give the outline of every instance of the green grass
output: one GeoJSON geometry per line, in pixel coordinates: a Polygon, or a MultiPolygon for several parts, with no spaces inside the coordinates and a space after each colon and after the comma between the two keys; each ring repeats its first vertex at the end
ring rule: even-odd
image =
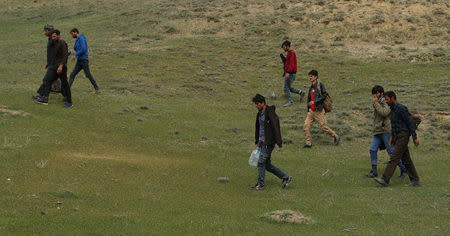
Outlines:
{"type": "MultiPolygon", "coordinates": [[[[304,139],[302,128],[307,109],[295,99],[296,105],[285,109],[279,56],[282,34],[289,32],[291,38],[298,34],[293,25],[282,31],[279,20],[285,19],[270,11],[258,21],[251,20],[254,14],[245,2],[233,1],[231,5],[223,4],[224,13],[219,15],[213,1],[151,1],[141,7],[142,1],[135,0],[124,6],[120,1],[92,2],[66,1],[51,7],[48,1],[38,1],[22,5],[18,2],[1,3],[1,26],[0,105],[11,111],[23,111],[30,115],[11,115],[5,111],[0,113],[0,233],[16,235],[51,234],[203,234],[240,234],[331,235],[353,233],[360,235],[446,235],[450,232],[448,211],[449,149],[449,85],[448,46],[441,45],[438,51],[445,54],[439,60],[411,63],[408,57],[376,58],[359,57],[345,50],[337,50],[325,39],[313,39],[305,26],[304,44],[296,50],[299,57],[299,71],[294,86],[305,89],[309,84],[305,74],[315,68],[334,99],[335,110],[327,115],[330,127],[343,136],[342,144],[337,147],[331,146],[332,140],[315,126],[313,130],[313,150],[300,149],[304,139]],[[370,90],[375,83],[397,92],[398,100],[412,109],[420,111],[424,118],[419,131],[420,147],[410,149],[423,185],[419,188],[403,187],[410,181],[393,178],[391,187],[381,189],[373,180],[361,178],[370,169],[369,152],[372,112],[370,90]],[[50,22],[61,30],[63,38],[72,46],[74,41],[67,32],[74,26],[86,35],[90,48],[91,70],[103,93],[92,94],[93,88],[83,74],[79,74],[72,88],[74,108],[63,109],[60,94],[51,94],[48,107],[34,104],[30,98],[42,81],[46,39],[42,33],[42,26],[50,22]],[[265,190],[256,193],[247,189],[256,182],[256,169],[246,164],[253,147],[254,118],[256,110],[250,99],[258,92],[268,96],[268,103],[276,105],[281,121],[283,138],[293,142],[273,151],[273,163],[295,177],[288,190],[281,190],[281,181],[267,173],[265,190]],[[272,223],[259,217],[265,213],[283,209],[299,211],[317,222],[311,225],[301,225],[272,223]],[[195,20],[212,18],[206,25],[189,24],[185,19],[195,20]],[[249,26],[236,29],[225,19],[249,26]],[[218,177],[228,177],[230,182],[219,182],[218,177]],[[249,20],[239,13],[249,10],[249,20]]],[[[350,32],[337,32],[345,46],[352,45],[350,32]]],[[[279,1],[265,3],[250,1],[265,10],[268,5],[281,6],[279,1]]],[[[387,153],[379,153],[381,163],[388,159],[387,153]]],[[[69,61],[70,72],[75,62],[69,61]]]]}

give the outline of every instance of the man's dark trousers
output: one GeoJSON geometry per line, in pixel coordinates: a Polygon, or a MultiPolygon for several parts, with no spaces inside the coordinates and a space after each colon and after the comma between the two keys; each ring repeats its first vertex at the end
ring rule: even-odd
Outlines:
{"type": "Polygon", "coordinates": [[[67,102],[72,103],[70,87],[67,80],[67,66],[63,66],[62,72],[58,75],[57,70],[58,66],[54,65],[48,67],[46,74],[43,81],[43,92],[42,96],[47,97],[48,97],[50,92],[52,83],[59,78],[60,78],[61,82],[61,91],[63,95],[65,95],[67,102]]]}
{"type": "Polygon", "coordinates": [[[411,159],[408,147],[409,137],[410,137],[410,133],[406,131],[402,131],[397,133],[394,133],[393,137],[394,145],[394,150],[391,155],[388,163],[383,175],[383,179],[387,184],[394,173],[396,167],[401,159],[406,168],[409,177],[411,182],[419,182],[419,177],[417,173],[416,169],[411,159]]]}
{"type": "Polygon", "coordinates": [[[83,69],[86,76],[90,81],[92,85],[93,85],[95,90],[97,90],[99,89],[96,82],[90,72],[89,65],[89,61],[84,59],[79,59],[77,61],[73,71],[71,72],[70,76],[69,85],[72,86],[74,80],[76,75],[83,69]]]}

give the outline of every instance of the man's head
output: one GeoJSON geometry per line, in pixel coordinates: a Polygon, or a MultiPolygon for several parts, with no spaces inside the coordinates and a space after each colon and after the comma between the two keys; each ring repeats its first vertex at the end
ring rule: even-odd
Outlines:
{"type": "Polygon", "coordinates": [[[318,77],[318,71],[314,70],[311,70],[308,74],[310,82],[313,84],[317,81],[318,77]]]}
{"type": "Polygon", "coordinates": [[[283,42],[281,47],[282,47],[285,52],[287,52],[290,48],[291,42],[287,40],[283,42]]]}
{"type": "Polygon", "coordinates": [[[389,106],[392,106],[396,104],[396,94],[392,91],[386,91],[388,92],[384,93],[384,97],[386,102],[389,106]]]}
{"type": "Polygon", "coordinates": [[[51,33],[54,29],[55,28],[51,25],[47,24],[44,26],[44,34],[48,37],[52,36],[51,35],[51,33]]]}
{"type": "Polygon", "coordinates": [[[77,38],[79,36],[79,32],[77,28],[73,28],[70,32],[70,34],[71,34],[73,38],[77,38]]]}
{"type": "Polygon", "coordinates": [[[384,92],[384,91],[383,87],[379,85],[375,85],[372,89],[372,95],[376,95],[379,98],[383,96],[384,92]]]}
{"type": "Polygon", "coordinates": [[[56,29],[51,32],[51,37],[53,41],[59,41],[60,39],[60,31],[56,29]]]}
{"type": "Polygon", "coordinates": [[[255,104],[257,109],[260,111],[264,110],[265,106],[266,106],[265,97],[259,94],[256,94],[254,98],[252,100],[255,104]]]}

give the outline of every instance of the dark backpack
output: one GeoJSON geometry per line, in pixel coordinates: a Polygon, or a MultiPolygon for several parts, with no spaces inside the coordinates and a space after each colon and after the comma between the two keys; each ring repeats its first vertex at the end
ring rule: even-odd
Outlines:
{"type": "Polygon", "coordinates": [[[412,124],[414,125],[415,129],[417,129],[422,120],[420,113],[417,111],[413,111],[409,112],[409,118],[412,124]]]}

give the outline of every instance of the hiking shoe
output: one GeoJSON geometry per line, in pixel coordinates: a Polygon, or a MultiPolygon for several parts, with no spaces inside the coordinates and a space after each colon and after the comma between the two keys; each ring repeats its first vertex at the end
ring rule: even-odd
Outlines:
{"type": "Polygon", "coordinates": [[[264,188],[264,186],[261,186],[257,184],[256,185],[249,188],[252,190],[263,190],[264,188]]]}
{"type": "Polygon", "coordinates": [[[283,105],[283,107],[286,107],[294,105],[293,104],[293,102],[289,102],[283,105]]]}
{"type": "Polygon", "coordinates": [[[420,187],[421,185],[422,184],[418,181],[411,181],[411,183],[405,186],[412,187],[420,187]]]}
{"type": "Polygon", "coordinates": [[[301,148],[310,148],[313,146],[310,144],[306,144],[301,148]]]}
{"type": "Polygon", "coordinates": [[[300,102],[302,102],[305,96],[306,92],[301,90],[299,94],[300,96],[300,102]]]}
{"type": "Polygon", "coordinates": [[[63,104],[63,107],[69,108],[73,106],[73,104],[68,102],[67,102],[63,104]]]}
{"type": "Polygon", "coordinates": [[[334,136],[334,146],[340,145],[339,144],[340,140],[340,136],[336,136],[335,138],[334,136]]]}
{"type": "Polygon", "coordinates": [[[290,176],[288,177],[284,179],[283,178],[282,184],[282,188],[284,189],[288,188],[293,178],[294,177],[290,176]]]}
{"type": "Polygon", "coordinates": [[[406,171],[402,171],[398,177],[398,178],[402,178],[403,179],[408,176],[407,172],[406,171]]]}
{"type": "Polygon", "coordinates": [[[44,105],[48,105],[48,99],[47,99],[44,97],[39,97],[38,99],[34,100],[36,103],[44,105]]]}
{"type": "Polygon", "coordinates": [[[386,183],[384,179],[380,178],[373,178],[375,182],[376,182],[383,186],[383,187],[387,187],[388,185],[387,181],[386,183]]]}
{"type": "Polygon", "coordinates": [[[369,178],[374,178],[378,176],[378,174],[373,172],[374,171],[370,171],[369,173],[364,175],[364,177],[369,178]]]}

